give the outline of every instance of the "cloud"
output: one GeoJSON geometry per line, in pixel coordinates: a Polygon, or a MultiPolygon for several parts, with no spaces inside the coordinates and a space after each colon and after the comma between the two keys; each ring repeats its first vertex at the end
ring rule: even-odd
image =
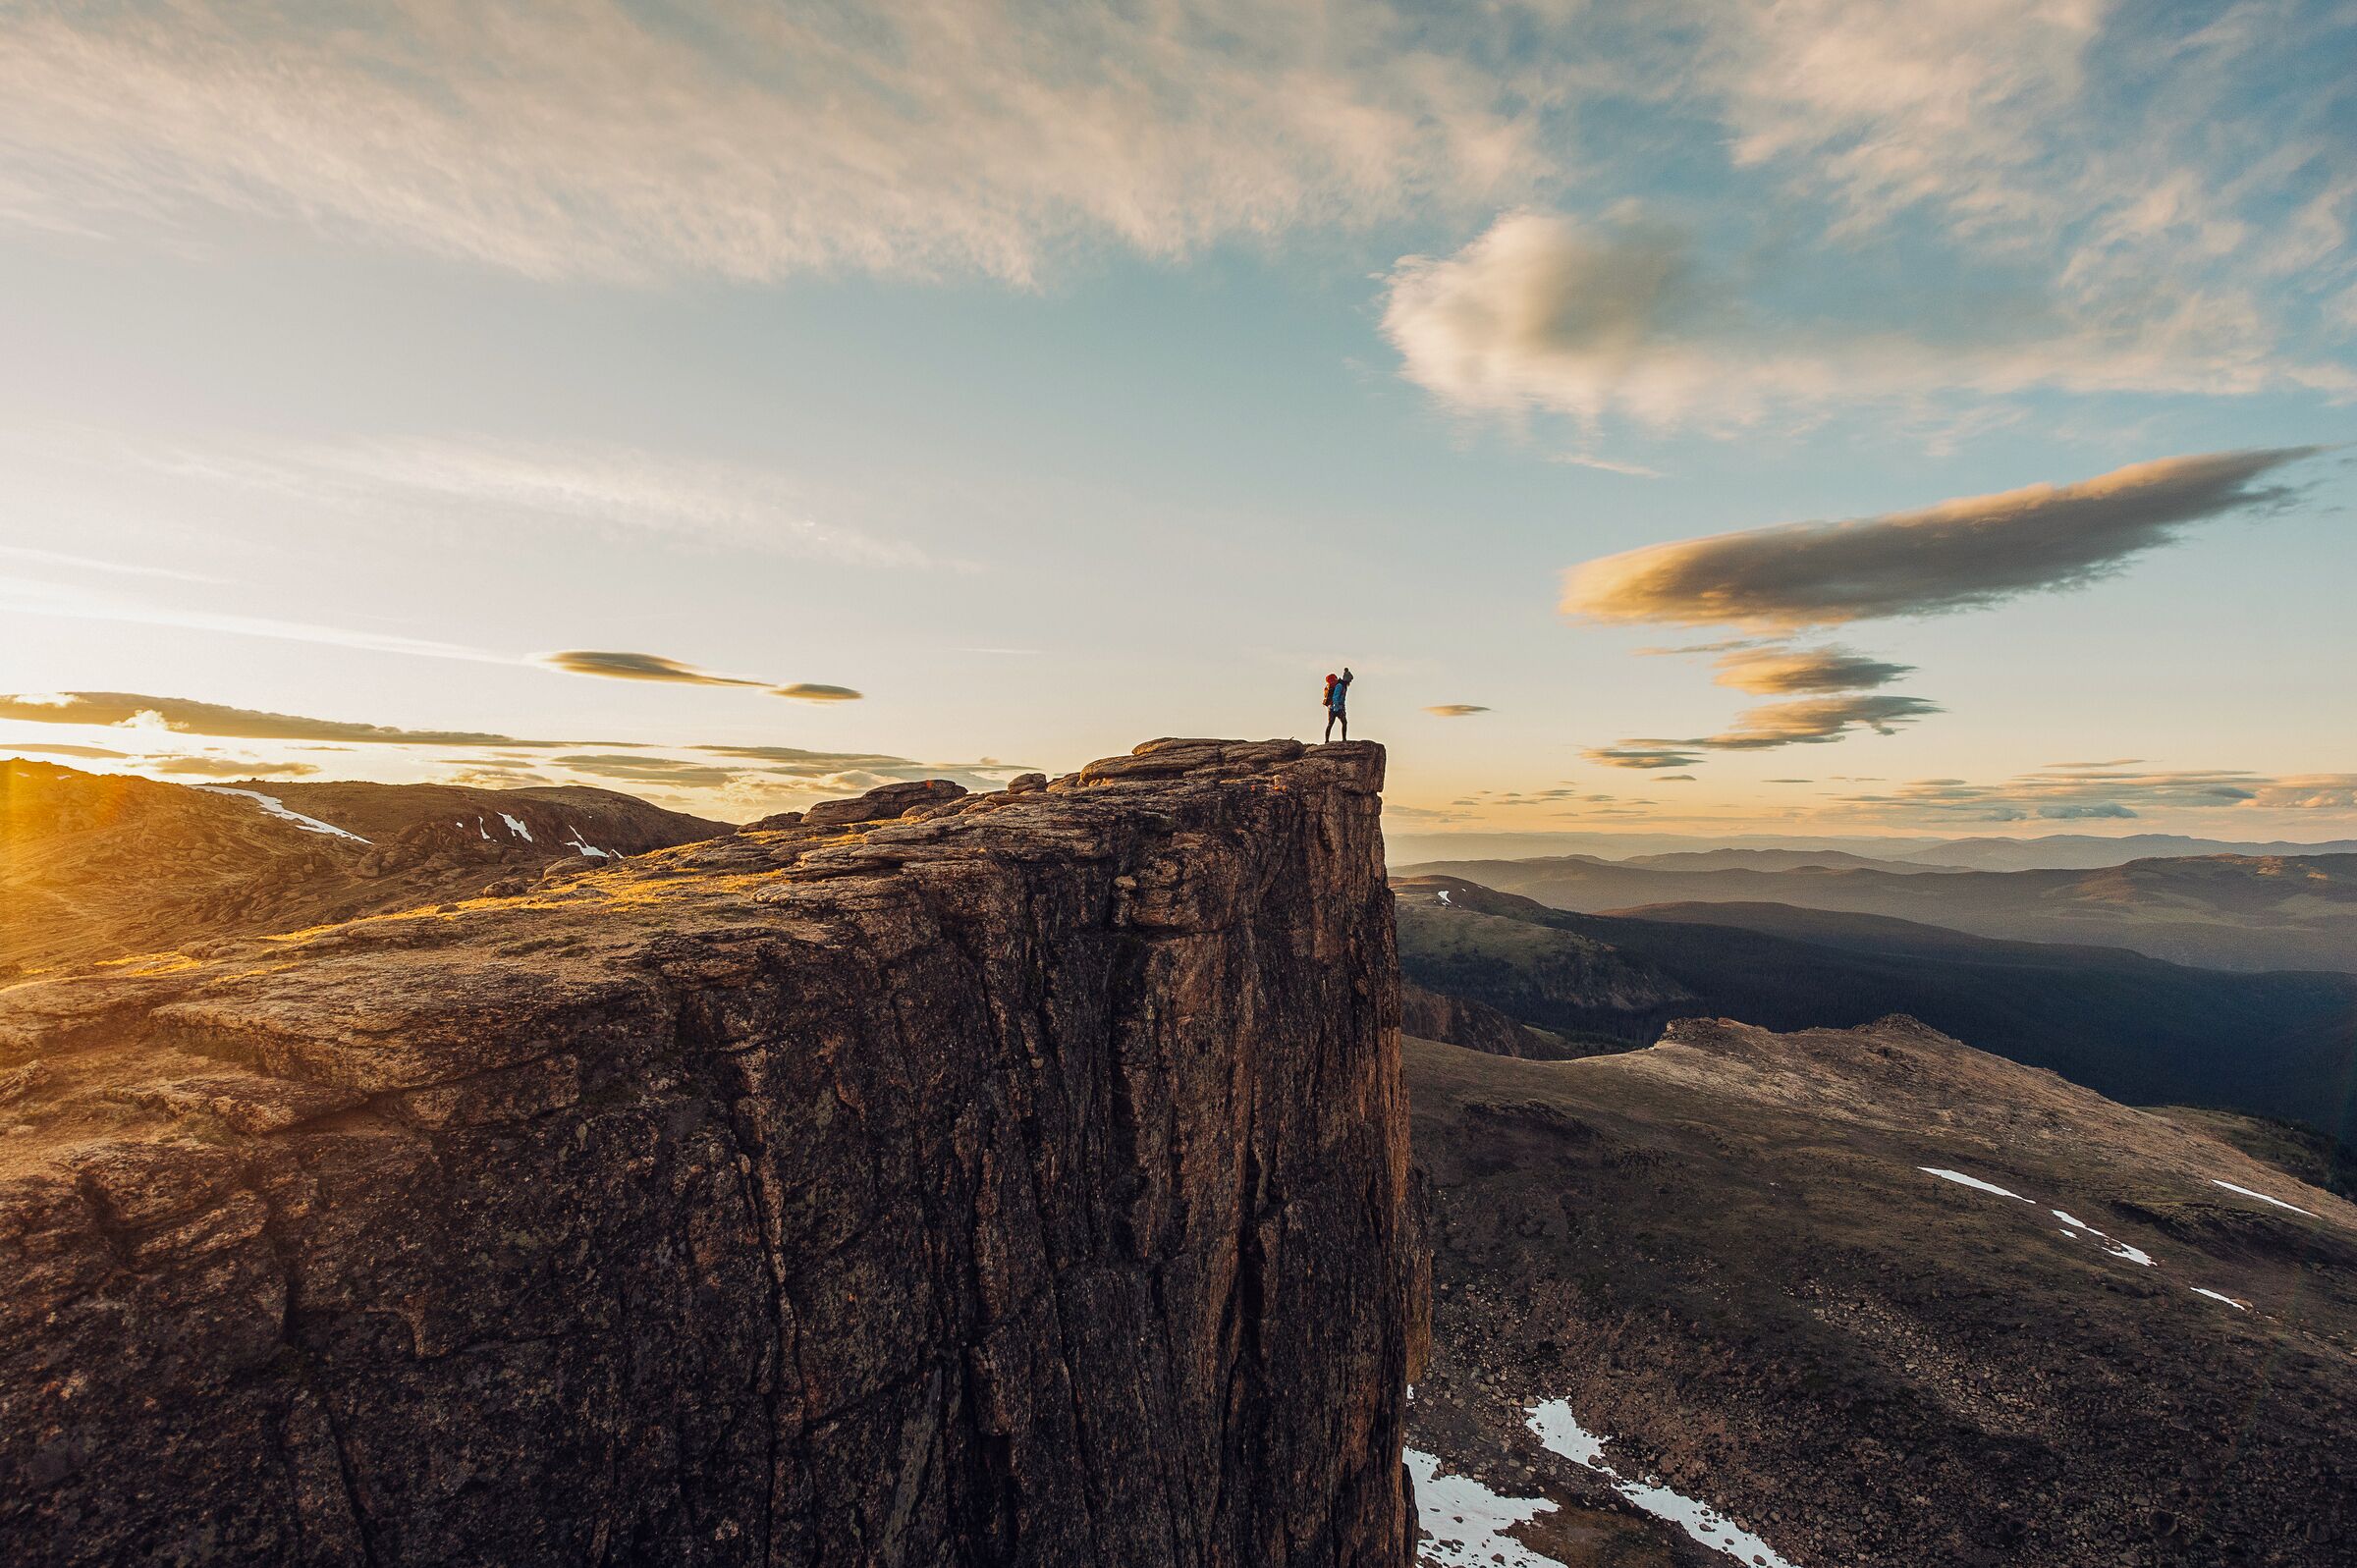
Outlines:
{"type": "Polygon", "coordinates": [[[507,664],[515,662],[509,655],[440,640],[356,629],[315,622],[171,606],[36,579],[0,576],[0,612],[52,618],[173,627],[386,653],[477,663],[507,664]]]}
{"type": "Polygon", "coordinates": [[[1918,717],[1943,711],[1935,704],[1920,698],[1897,695],[1855,695],[1806,699],[1761,705],[1739,714],[1732,729],[1690,744],[1712,750],[1745,750],[1772,749],[1787,745],[1831,742],[1859,728],[1887,735],[1918,717]]]}
{"type": "Polygon", "coordinates": [[[771,469],[674,454],[653,454],[616,446],[430,438],[303,442],[174,444],[125,440],[101,429],[46,438],[42,450],[98,464],[133,464],[161,475],[414,527],[422,520],[456,518],[453,527],[531,529],[578,538],[581,533],[652,534],[704,544],[869,568],[970,567],[933,559],[919,547],[813,516],[814,503],[800,484],[771,469]]]}
{"type": "Polygon", "coordinates": [[[1638,770],[1662,770],[1694,766],[1704,760],[1688,742],[1644,742],[1628,741],[1612,746],[1583,749],[1583,755],[1587,760],[1608,767],[1638,770]]]}
{"type": "Polygon", "coordinates": [[[2186,526],[2286,498],[2286,488],[2257,482],[2267,473],[2321,450],[2301,447],[2164,459],[2136,464],[2074,484],[2038,486],[1946,502],[1928,509],[1838,521],[1795,523],[1651,546],[1586,563],[1567,573],[1562,604],[1565,613],[1597,622],[1737,624],[1771,631],[1981,608],[2026,593],[2081,586],[2115,572],[2134,555],[2170,543],[2186,526]]]}
{"type": "Polygon", "coordinates": [[[1662,770],[1699,765],[1712,752],[1767,750],[1797,744],[1831,743],[1861,728],[1888,735],[1918,718],[1943,711],[1936,704],[1916,697],[1888,694],[1862,694],[1812,698],[1758,705],[1738,715],[1731,729],[1707,736],[1683,739],[1637,737],[1583,752],[1589,760],[1607,766],[1629,769],[1662,770]]]}
{"type": "Polygon", "coordinates": [[[130,755],[124,752],[103,747],[72,744],[12,744],[0,748],[14,754],[64,756],[87,759],[125,759],[130,755]]]}
{"type": "Polygon", "coordinates": [[[567,673],[620,679],[730,686],[761,686],[767,683],[756,679],[723,676],[703,671],[665,657],[637,652],[590,650],[565,650],[533,655],[532,662],[567,673]]]}
{"type": "Polygon", "coordinates": [[[547,764],[586,776],[632,783],[654,783],[680,787],[716,787],[730,784],[740,770],[657,756],[576,754],[552,756],[547,764]]]}
{"type": "Polygon", "coordinates": [[[2000,783],[1979,784],[1953,778],[1909,781],[1889,790],[1840,796],[1842,805],[1917,820],[1955,817],[1983,821],[2127,819],[2155,812],[2232,810],[2269,812],[2291,811],[2357,815],[2357,774],[2264,775],[2245,771],[2145,769],[2099,763],[2056,766],[2019,775],[2000,783]]]}
{"type": "Polygon", "coordinates": [[[0,694],[0,718],[40,723],[121,727],[152,726],[165,731],[246,739],[346,741],[378,744],[424,744],[462,746],[546,746],[562,742],[523,740],[496,733],[410,729],[302,717],[195,701],[191,699],[117,692],[67,692],[51,694],[0,694]]]}
{"type": "Polygon", "coordinates": [[[38,563],[42,565],[113,574],[162,578],[205,584],[220,584],[226,580],[218,576],[146,564],[133,563],[24,546],[0,545],[0,555],[38,563]]]}
{"type": "Polygon", "coordinates": [[[313,764],[295,762],[258,762],[253,760],[213,756],[185,755],[148,760],[144,766],[161,775],[214,778],[299,778],[320,773],[320,768],[313,764]]]}
{"type": "Polygon", "coordinates": [[[707,745],[691,748],[697,752],[773,765],[764,771],[788,775],[817,777],[852,769],[877,769],[914,766],[907,759],[884,754],[813,751],[784,746],[746,746],[707,745]]]}
{"type": "Polygon", "coordinates": [[[1803,648],[1769,647],[1727,653],[1715,661],[1718,684],[1757,694],[1846,691],[1881,686],[1913,672],[1913,667],[1881,661],[1841,647],[1803,648]]]}
{"type": "Polygon", "coordinates": [[[1447,718],[1466,717],[1493,711],[1486,706],[1460,703],[1453,703],[1427,707],[1424,711],[1430,715],[1447,718]]]}
{"type": "Polygon", "coordinates": [[[2079,297],[2059,285],[1960,319],[1952,301],[1890,292],[1867,300],[1847,297],[1814,314],[1769,309],[1768,290],[1706,258],[1695,237],[1657,221],[1587,222],[1548,211],[1510,211],[1452,256],[1401,256],[1388,277],[1382,331],[1400,357],[1402,375],[1455,412],[1522,417],[1536,412],[1565,415],[1590,434],[1617,415],[1657,434],[1689,427],[1727,437],[1772,419],[1804,424],[1835,405],[1894,404],[1911,417],[1936,415],[1934,431],[1959,427],[1955,399],[1984,402],[2050,388],[2074,393],[2246,395],[2277,386],[2357,391],[2357,376],[2338,364],[2278,361],[2273,334],[2250,299],[2192,289],[2079,297]]]}
{"type": "Polygon", "coordinates": [[[808,682],[797,682],[771,688],[771,694],[795,700],[821,703],[830,703],[861,700],[864,693],[845,686],[808,682]]]}
{"type": "Polygon", "coordinates": [[[1547,101],[1546,81],[1483,58],[1487,27],[1353,0],[1312,10],[1209,0],[1128,9],[961,3],[836,8],[713,0],[688,23],[617,5],[497,5],[463,19],[428,0],[398,0],[352,15],[194,1],[95,14],[69,7],[13,20],[0,63],[0,138],[16,163],[0,203],[22,220],[65,232],[184,231],[221,210],[547,277],[641,280],[683,273],[751,280],[867,270],[922,276],[975,272],[1024,284],[1075,246],[1108,243],[1165,258],[1311,222],[1346,226],[1451,208],[1518,187],[1543,160],[1515,104],[1547,101]]]}

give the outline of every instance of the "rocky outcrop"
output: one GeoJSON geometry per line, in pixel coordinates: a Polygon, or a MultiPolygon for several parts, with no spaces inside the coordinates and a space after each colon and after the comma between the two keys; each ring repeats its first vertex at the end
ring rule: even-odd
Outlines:
{"type": "Polygon", "coordinates": [[[1409,1036],[1451,1044],[1492,1054],[1538,1059],[1564,1059],[1595,1053],[1596,1048],[1576,1045],[1549,1032],[1521,1024],[1493,1006],[1402,982],[1402,1031],[1409,1036]]]}
{"type": "Polygon", "coordinates": [[[1356,1568],[1406,1563],[1415,1530],[1399,1458],[1412,1335],[1423,1317],[1410,1210],[1391,912],[1379,838],[1380,747],[1159,741],[1042,788],[935,802],[890,822],[801,823],[661,851],[517,895],[245,944],[202,964],[159,964],[0,993],[0,1071],[35,1067],[0,1113],[0,1551],[12,1565],[166,1563],[1200,1564],[1356,1568]]]}

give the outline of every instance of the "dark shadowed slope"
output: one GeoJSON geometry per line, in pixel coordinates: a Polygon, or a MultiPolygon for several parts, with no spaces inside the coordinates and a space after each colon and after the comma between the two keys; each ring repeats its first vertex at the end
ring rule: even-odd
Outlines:
{"type": "Polygon", "coordinates": [[[1788,1035],[1690,1021],[1648,1050],[1562,1062],[1517,1061],[1411,1040],[1405,1047],[1418,1161],[1433,1184],[1435,1357],[1411,1409],[1411,1464],[1458,1478],[1419,1491],[1427,1528],[1465,1530],[1468,1474],[1529,1520],[1506,1545],[1574,1568],[1632,1563],[1727,1564],[1639,1506],[1672,1507],[1660,1487],[1712,1507],[1710,1540],[1743,1532],[1797,1568],[2210,1568],[2225,1562],[2294,1568],[2357,1560],[2357,1493],[2346,1473],[2349,1411],[2357,1408],[2357,1209],[2189,1130],[1955,1043],[1905,1019],[1862,1029],[1788,1035]]]}
{"type": "Polygon", "coordinates": [[[1649,912],[1652,918],[1577,915],[1448,878],[1397,878],[1403,972],[1415,983],[1490,1003],[1515,1018],[1568,1035],[1647,1043],[1675,1016],[1727,1016],[1777,1029],[1851,1026],[1903,1011],[2007,1058],[2049,1068],[2127,1104],[2194,1103],[2290,1118],[2333,1130],[2345,1125],[2357,1087],[2357,977],[2330,973],[2241,974],[2177,966],[2122,950],[1995,941],[1888,919],[1753,904],[1682,905],[1649,912]],[[1649,975],[1661,995],[1572,983],[1546,987],[1527,955],[1560,946],[1587,954],[1590,972],[1649,975]]]}
{"type": "Polygon", "coordinates": [[[1603,913],[1670,902],[1765,902],[1901,918],[1999,939],[2118,946],[2175,962],[2229,969],[2357,969],[2357,854],[2269,857],[2216,856],[2142,860],[2104,869],[1923,874],[1858,868],[1676,871],[1575,857],[1525,861],[1447,862],[1396,867],[1397,876],[1454,875],[1562,909],[1603,913]]]}
{"type": "Polygon", "coordinates": [[[425,784],[243,783],[202,787],[83,772],[38,763],[0,760],[0,970],[81,963],[195,945],[223,937],[287,930],[475,894],[495,879],[532,875],[553,862],[592,864],[729,832],[728,825],[658,808],[622,793],[590,787],[490,789],[425,784]]]}

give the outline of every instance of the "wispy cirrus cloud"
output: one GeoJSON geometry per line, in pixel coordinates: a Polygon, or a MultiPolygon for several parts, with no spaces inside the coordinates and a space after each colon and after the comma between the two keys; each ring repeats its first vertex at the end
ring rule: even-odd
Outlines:
{"type": "Polygon", "coordinates": [[[1490,712],[1490,708],[1482,705],[1458,703],[1428,706],[1424,711],[1429,715],[1446,718],[1462,718],[1490,712]]]}
{"type": "Polygon", "coordinates": [[[1567,572],[1561,606],[1567,615],[1600,622],[1723,623],[1775,632],[1871,620],[1984,608],[2023,594],[2079,587],[2115,573],[2135,556],[2171,543],[2189,526],[2287,499],[2291,490],[2265,477],[2321,450],[2296,447],[2160,459],[2072,483],[2046,484],[1945,502],[1931,508],[1836,521],[1793,523],[1646,547],[1585,563],[1567,572]]]}
{"type": "Polygon", "coordinates": [[[0,209],[54,229],[193,226],[208,210],[259,215],[539,276],[639,280],[684,272],[751,280],[813,272],[979,273],[1025,284],[1072,246],[1107,243],[1164,257],[1308,222],[1355,224],[1515,188],[1540,159],[1497,71],[1471,55],[1486,30],[1361,0],[1312,9],[1203,0],[1136,9],[970,1],[834,9],[719,0],[682,21],[608,4],[500,5],[461,15],[421,0],[333,16],[302,6],[190,2],[99,14],[67,8],[17,18],[0,60],[0,143],[15,150],[0,209]]]}
{"type": "Polygon", "coordinates": [[[413,525],[420,518],[464,517],[466,526],[665,536],[709,545],[868,568],[970,569],[970,564],[938,560],[917,546],[816,515],[818,505],[791,476],[757,465],[681,454],[656,454],[610,443],[523,442],[428,436],[314,441],[129,441],[105,430],[43,431],[42,450],[99,464],[131,464],[184,481],[336,509],[358,518],[413,525]]]}

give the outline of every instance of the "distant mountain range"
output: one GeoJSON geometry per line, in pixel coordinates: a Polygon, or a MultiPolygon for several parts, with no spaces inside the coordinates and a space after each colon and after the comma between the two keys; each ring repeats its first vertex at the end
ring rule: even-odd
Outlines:
{"type": "Polygon", "coordinates": [[[2357,853],[2274,856],[2211,855],[2146,859],[2091,870],[1949,871],[1836,863],[1752,868],[1706,855],[1695,870],[1677,856],[1620,863],[1587,856],[1395,865],[1397,876],[1451,875],[1564,910],[1640,914],[1659,903],[1766,904],[1887,916],[1998,939],[2123,947],[2173,962],[2236,970],[2320,969],[2357,972],[2357,853]]]}
{"type": "Polygon", "coordinates": [[[732,832],[731,826],[662,809],[615,791],[577,786],[486,789],[434,784],[240,783],[199,786],[95,774],[36,762],[0,759],[0,973],[180,948],[225,937],[270,933],[475,895],[502,879],[530,879],[551,865],[587,865],[732,832]]]}
{"type": "Polygon", "coordinates": [[[1641,917],[1589,915],[1556,909],[1453,877],[1394,878],[1402,974],[1435,993],[1464,998],[1596,1051],[1649,1043],[1675,1017],[1727,1017],[1778,1029],[1853,1026],[1902,1011],[1996,1054],[2054,1071],[2126,1104],[2195,1104],[2285,1118],[2336,1131],[2357,1108],[2357,976],[2326,972],[2233,973],[2177,965],[2117,948],[1997,941],[1892,919],[1755,903],[1655,906],[1641,917]]]}
{"type": "Polygon", "coordinates": [[[2223,854],[2255,856],[2357,853],[2357,838],[2314,842],[2217,840],[2158,833],[2112,837],[2073,834],[2021,838],[1845,837],[1751,835],[1709,837],[1656,833],[1423,833],[1404,831],[1387,834],[1388,857],[1394,868],[1430,862],[1579,856],[1621,862],[1686,854],[1737,853],[1723,863],[1774,870],[1778,865],[1869,863],[1892,868],[1930,866],[1985,870],[2094,869],[2138,859],[2223,854]]]}

